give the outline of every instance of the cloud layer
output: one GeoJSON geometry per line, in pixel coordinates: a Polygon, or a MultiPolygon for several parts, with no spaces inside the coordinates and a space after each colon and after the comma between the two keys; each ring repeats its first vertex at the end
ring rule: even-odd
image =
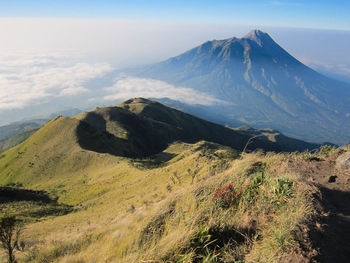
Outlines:
{"type": "Polygon", "coordinates": [[[131,77],[126,77],[121,79],[117,79],[115,83],[112,87],[105,88],[105,91],[109,94],[103,97],[106,101],[121,100],[135,97],[156,98],[169,98],[174,100],[178,100],[190,104],[195,104],[210,105],[214,103],[222,103],[222,101],[215,98],[207,94],[199,92],[189,88],[181,87],[176,87],[166,82],[160,80],[152,79],[141,78],[131,77]]]}
{"type": "Polygon", "coordinates": [[[112,67],[106,63],[91,64],[82,62],[71,62],[67,57],[60,55],[47,55],[19,54],[21,55],[3,56],[0,57],[0,111],[11,109],[16,109],[21,108],[35,104],[46,102],[57,97],[62,97],[78,95],[90,91],[83,86],[88,81],[98,77],[102,77],[106,73],[112,70],[112,67]]]}
{"type": "MultiPolygon", "coordinates": [[[[56,107],[58,110],[64,104],[69,108],[90,107],[117,103],[122,100],[134,97],[159,98],[169,98],[191,104],[196,104],[209,105],[215,103],[220,103],[221,101],[213,97],[186,87],[176,87],[163,81],[152,79],[147,79],[124,76],[119,76],[116,80],[112,73],[113,67],[107,63],[89,63],[79,58],[58,53],[43,54],[33,53],[17,53],[12,55],[6,54],[0,54],[0,117],[5,118],[7,112],[22,112],[21,116],[26,117],[34,108],[46,110],[47,106],[40,107],[43,105],[50,105],[51,110],[56,107]],[[112,76],[106,77],[107,72],[112,76]]],[[[47,113],[51,113],[49,108],[47,113]]]]}
{"type": "Polygon", "coordinates": [[[343,63],[340,64],[328,63],[316,60],[311,60],[303,59],[303,62],[312,68],[321,73],[329,76],[337,78],[339,80],[350,82],[350,63],[345,64],[343,63]]]}

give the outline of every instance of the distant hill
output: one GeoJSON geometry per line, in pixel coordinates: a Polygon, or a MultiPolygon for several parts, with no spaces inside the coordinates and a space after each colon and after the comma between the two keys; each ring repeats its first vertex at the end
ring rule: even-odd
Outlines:
{"type": "Polygon", "coordinates": [[[36,132],[39,128],[34,128],[36,129],[30,129],[15,135],[6,139],[0,141],[0,152],[4,151],[21,143],[24,141],[36,132]]]}
{"type": "Polygon", "coordinates": [[[27,131],[38,128],[45,124],[48,120],[46,119],[34,119],[32,120],[16,122],[4,126],[0,126],[0,140],[3,140],[11,137],[21,133],[25,131],[27,131]]]}
{"type": "Polygon", "coordinates": [[[39,128],[49,121],[49,119],[59,116],[66,116],[70,117],[83,112],[79,109],[74,108],[65,110],[50,114],[50,115],[45,118],[25,120],[11,123],[7,125],[0,126],[0,151],[7,149],[16,145],[22,142],[35,132],[39,128]]]}
{"type": "Polygon", "coordinates": [[[347,143],[350,139],[350,85],[333,80],[318,73],[303,64],[292,56],[275,42],[268,34],[258,30],[254,30],[242,38],[235,37],[223,40],[208,41],[180,55],[159,63],[135,69],[124,71],[131,76],[159,79],[177,86],[189,87],[198,91],[206,93],[225,102],[216,104],[207,108],[218,112],[229,120],[235,120],[257,128],[271,127],[292,136],[306,140],[319,142],[326,141],[341,144],[347,143]]]}
{"type": "MultiPolygon", "coordinates": [[[[205,119],[222,125],[226,127],[234,127],[232,129],[251,136],[259,136],[261,139],[279,143],[285,146],[288,145],[293,145],[293,149],[305,150],[305,141],[300,140],[290,137],[286,136],[279,131],[274,129],[269,128],[255,129],[240,122],[236,120],[227,118],[219,112],[216,111],[210,107],[203,105],[191,105],[177,101],[166,98],[161,99],[155,99],[155,100],[164,104],[165,105],[196,116],[199,116],[205,119]]],[[[308,146],[307,145],[308,149],[316,148],[320,145],[327,145],[338,146],[329,142],[324,142],[320,144],[312,144],[308,146]]]]}
{"type": "MultiPolygon", "coordinates": [[[[125,156],[142,156],[155,154],[163,150],[171,143],[178,140],[189,143],[193,143],[203,140],[217,143],[228,146],[240,151],[244,148],[246,143],[253,136],[246,132],[230,129],[165,106],[157,102],[140,98],[126,101],[115,107],[98,108],[92,111],[80,114],[75,117],[81,121],[77,128],[77,135],[78,141],[82,148],[102,152],[109,152],[113,154],[125,156]]],[[[266,135],[265,138],[259,137],[253,140],[248,149],[254,149],[258,148],[270,151],[293,151],[317,148],[320,145],[298,141],[298,143],[281,143],[277,140],[270,140],[266,135]]]]}
{"type": "Polygon", "coordinates": [[[71,117],[80,113],[84,111],[83,110],[76,108],[70,108],[72,109],[68,109],[52,113],[48,116],[48,119],[51,119],[58,116],[64,116],[71,117]]]}

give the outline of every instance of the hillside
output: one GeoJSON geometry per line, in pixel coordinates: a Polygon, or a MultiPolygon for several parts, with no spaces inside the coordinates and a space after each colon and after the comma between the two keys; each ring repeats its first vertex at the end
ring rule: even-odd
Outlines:
{"type": "MultiPolygon", "coordinates": [[[[77,119],[82,120],[77,129],[77,135],[79,143],[83,148],[90,149],[97,151],[107,151],[113,154],[129,156],[143,156],[157,153],[166,148],[169,143],[180,140],[189,143],[193,143],[202,140],[209,141],[232,147],[237,150],[243,150],[251,135],[246,132],[230,129],[165,106],[159,103],[140,98],[127,101],[115,107],[100,108],[93,111],[77,115],[77,119]]],[[[270,151],[292,151],[310,149],[314,149],[321,145],[303,142],[292,139],[295,143],[286,143],[275,140],[270,140],[268,136],[255,138],[249,145],[247,149],[254,149],[258,148],[270,151]]]]}
{"type": "MultiPolygon", "coordinates": [[[[349,191],[346,181],[348,165],[348,149],[335,149],[326,145],[317,153],[275,153],[259,151],[251,153],[241,153],[237,150],[201,139],[222,140],[227,138],[227,144],[236,145],[238,138],[248,139],[249,135],[214,124],[145,99],[132,99],[114,107],[100,108],[73,117],[55,117],[24,142],[0,154],[0,206],[2,213],[12,213],[26,222],[22,238],[26,249],[15,253],[20,262],[139,262],[153,260],[170,260],[176,262],[235,262],[287,262],[296,258],[298,262],[319,261],[326,256],[341,263],[346,255],[346,247],[340,247],[336,254],[327,245],[321,245],[314,235],[328,235],[330,230],[338,233],[343,225],[330,216],[329,212],[348,215],[338,203],[338,199],[322,199],[316,182],[322,185],[321,191],[337,197],[337,190],[349,191]],[[330,175],[339,176],[335,184],[327,182],[330,175]],[[238,137],[231,140],[229,135],[238,137]]],[[[343,234],[338,234],[336,242],[346,241],[345,229],[343,234]]],[[[349,195],[343,194],[341,199],[346,201],[349,195]]],[[[267,147],[274,147],[272,141],[267,147]]]]}
{"type": "Polygon", "coordinates": [[[158,79],[165,81],[176,86],[187,87],[211,95],[223,102],[212,105],[209,109],[226,117],[227,123],[240,122],[255,128],[274,128],[290,136],[305,140],[317,142],[328,141],[338,144],[343,144],[349,141],[350,124],[349,120],[350,104],[350,86],[346,84],[328,78],[316,72],[303,64],[292,56],[275,42],[268,34],[258,30],[254,30],[242,38],[235,37],[223,40],[208,41],[182,54],[159,63],[136,69],[123,71],[130,76],[158,79]]]}
{"type": "Polygon", "coordinates": [[[32,119],[34,120],[19,122],[15,122],[7,125],[1,126],[0,127],[0,141],[4,140],[21,133],[30,130],[34,129],[39,128],[43,125],[49,120],[45,119],[32,119]]]}
{"type": "Polygon", "coordinates": [[[29,129],[25,131],[18,134],[12,136],[6,139],[2,140],[0,140],[0,152],[4,151],[17,145],[23,142],[24,141],[36,132],[39,128],[35,128],[37,129],[29,129]]]}
{"type": "MultiPolygon", "coordinates": [[[[2,200],[0,204],[2,211],[9,211],[27,221],[22,240],[26,246],[24,251],[15,253],[20,262],[139,262],[153,260],[172,260],[176,262],[203,262],[205,258],[210,262],[291,262],[330,262],[326,261],[347,262],[346,246],[337,246],[337,252],[332,251],[333,243],[346,244],[348,230],[342,222],[334,223],[333,213],[345,213],[345,207],[339,206],[338,199],[326,199],[325,193],[335,198],[339,192],[337,188],[345,186],[346,175],[340,174],[336,184],[327,183],[335,159],[343,160],[343,153],[326,150],[316,155],[300,154],[277,154],[249,153],[239,157],[236,152],[216,144],[200,142],[195,144],[175,143],[151,159],[159,161],[161,165],[148,166],[150,159],[135,160],[91,152],[78,151],[77,145],[72,145],[73,152],[65,152],[75,165],[70,166],[61,160],[56,163],[57,172],[48,166],[41,177],[36,177],[31,168],[27,168],[27,175],[10,179],[19,188],[18,193],[25,192],[21,189],[36,189],[32,196],[8,203],[2,200]],[[219,189],[230,189],[235,198],[226,204],[225,199],[216,198],[219,189]],[[330,188],[324,188],[322,198],[313,182],[315,180],[330,188]],[[42,193],[36,198],[39,189],[48,192],[47,197],[42,193]],[[329,237],[326,243],[321,242],[320,236],[329,237]],[[76,165],[84,164],[77,169],[76,165]]],[[[343,202],[349,199],[348,195],[341,195],[343,202]]],[[[347,187],[341,191],[350,191],[347,187]]]]}
{"type": "MultiPolygon", "coordinates": [[[[1,178],[2,184],[16,182],[16,178],[22,178],[21,182],[31,182],[31,186],[38,179],[46,181],[45,174],[49,174],[52,179],[70,169],[80,173],[82,168],[92,166],[91,153],[107,153],[111,155],[123,157],[142,158],[159,153],[175,142],[180,141],[187,143],[194,143],[204,140],[232,147],[237,151],[241,151],[252,136],[244,132],[237,131],[212,123],[164,106],[159,103],[143,99],[132,99],[114,107],[98,108],[92,111],[80,114],[72,118],[60,116],[51,120],[23,143],[11,149],[2,155],[0,160],[1,178]],[[29,170],[33,177],[27,176],[23,177],[29,170]]],[[[249,144],[247,149],[258,149],[281,151],[289,151],[315,148],[320,146],[306,143],[282,144],[258,137],[249,144]]]]}

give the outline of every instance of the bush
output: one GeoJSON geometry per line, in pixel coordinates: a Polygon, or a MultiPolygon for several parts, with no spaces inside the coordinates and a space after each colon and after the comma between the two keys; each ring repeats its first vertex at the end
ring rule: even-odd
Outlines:
{"type": "Polygon", "coordinates": [[[233,186],[231,182],[229,185],[225,185],[221,187],[217,188],[214,197],[214,201],[217,206],[223,208],[228,208],[235,205],[239,205],[238,204],[242,190],[236,191],[233,186]]]}
{"type": "Polygon", "coordinates": [[[22,229],[20,220],[19,220],[14,216],[5,216],[0,219],[0,243],[1,247],[5,249],[7,253],[8,257],[8,261],[9,263],[13,263],[17,262],[14,255],[14,250],[19,248],[18,241],[19,243],[19,237],[22,229]]]}
{"type": "Polygon", "coordinates": [[[273,188],[273,192],[275,196],[276,200],[274,202],[278,204],[282,204],[289,198],[294,196],[294,182],[290,180],[287,178],[278,178],[277,180],[276,178],[275,184],[273,188]]]}

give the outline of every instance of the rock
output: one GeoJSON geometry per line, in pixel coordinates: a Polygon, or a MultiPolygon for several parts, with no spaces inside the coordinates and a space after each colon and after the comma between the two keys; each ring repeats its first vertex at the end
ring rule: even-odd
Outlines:
{"type": "Polygon", "coordinates": [[[329,183],[337,182],[336,181],[337,176],[330,176],[328,180],[329,183]]]}
{"type": "Polygon", "coordinates": [[[336,168],[339,170],[343,171],[350,170],[350,151],[346,151],[346,152],[342,154],[337,158],[336,163],[336,168]]]}

